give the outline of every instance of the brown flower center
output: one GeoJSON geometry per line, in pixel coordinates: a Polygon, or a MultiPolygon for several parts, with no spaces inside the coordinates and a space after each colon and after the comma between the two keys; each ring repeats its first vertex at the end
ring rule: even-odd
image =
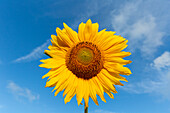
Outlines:
{"type": "Polygon", "coordinates": [[[100,72],[103,67],[103,62],[101,52],[97,47],[97,46],[93,44],[90,42],[81,42],[69,50],[66,56],[66,65],[69,70],[79,78],[88,79],[89,79],[95,76],[100,72]]]}

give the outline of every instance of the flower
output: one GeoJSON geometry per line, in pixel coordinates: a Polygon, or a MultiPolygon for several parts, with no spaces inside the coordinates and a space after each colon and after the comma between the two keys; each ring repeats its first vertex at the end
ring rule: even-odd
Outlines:
{"type": "Polygon", "coordinates": [[[90,19],[85,23],[81,23],[78,29],[78,33],[74,31],[63,22],[64,28],[62,29],[56,28],[57,35],[51,35],[52,40],[51,41],[52,45],[48,46],[49,50],[45,50],[45,53],[52,58],[50,58],[43,60],[39,60],[44,63],[39,65],[41,67],[48,68],[51,70],[46,74],[42,78],[48,77],[45,87],[56,87],[52,90],[55,91],[55,96],[60,92],[64,90],[63,95],[65,103],[69,102],[75,94],[79,106],[83,98],[85,102],[85,107],[88,107],[89,96],[94,102],[98,105],[96,94],[100,97],[102,101],[106,102],[104,96],[104,92],[108,94],[110,98],[114,98],[113,93],[117,93],[116,89],[115,89],[114,85],[119,85],[124,86],[120,81],[128,81],[123,77],[119,74],[126,75],[130,75],[131,71],[126,67],[123,66],[132,62],[129,60],[124,60],[123,58],[130,55],[132,53],[121,51],[126,48],[128,40],[120,36],[114,35],[116,33],[112,31],[106,31],[106,29],[99,32],[98,31],[99,26],[98,23],[92,23],[90,19]]]}

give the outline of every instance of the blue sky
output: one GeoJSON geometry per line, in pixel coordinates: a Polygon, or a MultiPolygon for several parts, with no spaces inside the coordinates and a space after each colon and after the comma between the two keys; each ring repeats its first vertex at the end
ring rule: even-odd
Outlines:
{"type": "Polygon", "coordinates": [[[55,31],[56,27],[63,28],[63,22],[67,23],[72,28],[77,32],[77,27],[81,22],[85,22],[90,19],[94,22],[98,22],[100,26],[99,30],[106,28],[109,30],[116,31],[118,35],[122,35],[129,40],[127,49],[124,50],[132,52],[132,55],[126,58],[134,61],[127,66],[132,70],[132,75],[126,77],[129,82],[123,84],[125,86],[116,86],[118,93],[114,95],[116,99],[111,99],[105,94],[107,103],[102,102],[98,97],[99,106],[96,106],[90,98],[89,109],[89,113],[170,113],[170,45],[169,47],[170,40],[170,0],[103,0],[72,0],[68,1],[64,0],[61,1],[57,0],[14,0],[0,0],[0,113],[69,113],[67,112],[76,113],[83,113],[84,105],[77,106],[76,98],[75,97],[69,102],[65,106],[61,91],[55,98],[53,93],[51,93],[52,88],[44,88],[46,80],[40,78],[49,70],[38,67],[40,58],[41,59],[49,58],[42,52],[51,44],[49,40],[52,33],[56,35],[55,31]]]}

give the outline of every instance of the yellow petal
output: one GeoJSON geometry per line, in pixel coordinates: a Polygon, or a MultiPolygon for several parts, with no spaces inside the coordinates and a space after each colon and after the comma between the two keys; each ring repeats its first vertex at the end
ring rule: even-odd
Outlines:
{"type": "Polygon", "coordinates": [[[104,88],[104,90],[108,95],[110,98],[114,99],[114,96],[113,95],[108,89],[104,88]]]}
{"type": "Polygon", "coordinates": [[[65,58],[66,52],[67,51],[57,50],[50,50],[52,51],[48,50],[45,50],[45,54],[46,53],[52,57],[57,59],[56,60],[59,58],[65,58]]]}
{"type": "MultiPolygon", "coordinates": [[[[68,70],[65,70],[62,74],[61,72],[62,76],[57,83],[54,89],[53,90],[53,91],[57,89],[61,86],[62,86],[65,81],[67,81],[68,77],[69,77],[70,73],[68,70]]],[[[57,95],[59,91],[57,92],[56,90],[55,97],[57,95]]],[[[63,86],[63,88],[64,88],[64,87],[63,86]]]]}
{"type": "Polygon", "coordinates": [[[110,31],[106,31],[99,37],[98,37],[97,41],[98,39],[98,44],[101,46],[103,44],[104,40],[108,40],[107,39],[115,34],[115,32],[110,31]]]}
{"type": "Polygon", "coordinates": [[[127,60],[125,60],[121,58],[117,57],[107,57],[107,56],[104,58],[105,62],[119,63],[123,65],[125,65],[131,63],[133,61],[127,60]]]}
{"type": "Polygon", "coordinates": [[[42,79],[43,79],[49,76],[49,80],[50,79],[58,75],[61,71],[65,69],[67,67],[64,65],[59,66],[61,67],[51,69],[48,73],[43,76],[42,79]]]}
{"type": "Polygon", "coordinates": [[[83,87],[84,83],[84,80],[82,78],[78,78],[78,84],[76,90],[76,92],[77,96],[76,94],[78,105],[79,106],[82,100],[84,93],[84,85],[83,87]]]}
{"type": "Polygon", "coordinates": [[[62,39],[64,43],[65,42],[69,47],[72,47],[74,44],[66,34],[61,31],[61,29],[57,28],[56,30],[57,34],[61,41],[62,39]]]}
{"type": "Polygon", "coordinates": [[[63,97],[72,89],[74,84],[73,85],[73,81],[75,81],[75,77],[76,79],[75,74],[74,76],[71,72],[69,79],[67,80],[68,84],[65,89],[63,93],[63,97]]]}
{"type": "Polygon", "coordinates": [[[54,46],[55,44],[57,47],[61,47],[58,45],[57,39],[57,36],[55,35],[51,35],[52,40],[50,41],[54,42],[54,46]]]}
{"type": "Polygon", "coordinates": [[[91,38],[90,36],[89,41],[93,41],[91,40],[96,36],[98,32],[99,24],[98,23],[94,23],[93,25],[92,23],[92,27],[91,38]]]}
{"type": "Polygon", "coordinates": [[[117,73],[112,72],[107,69],[106,69],[110,75],[113,75],[111,76],[116,77],[114,78],[121,81],[125,81],[128,82],[126,78],[121,76],[117,73]]]}
{"type": "Polygon", "coordinates": [[[85,82],[84,89],[86,93],[84,95],[85,107],[85,108],[88,107],[89,95],[89,86],[90,88],[88,80],[86,80],[85,79],[84,84],[85,82]]]}
{"type": "Polygon", "coordinates": [[[49,45],[48,48],[49,50],[53,51],[54,50],[58,50],[67,52],[69,48],[70,47],[64,47],[60,46],[60,47],[52,45],[53,46],[49,45]]]}
{"type": "Polygon", "coordinates": [[[84,41],[84,32],[85,24],[83,22],[79,25],[78,32],[78,37],[80,41],[84,41]]]}
{"type": "MultiPolygon", "coordinates": [[[[104,41],[100,43],[101,48],[103,48],[103,47],[106,48],[105,46],[112,45],[113,45],[112,40],[113,40],[113,36],[111,36],[109,37],[104,40],[102,40],[104,41]]],[[[104,49],[104,50],[105,50],[106,49],[104,49]]]]}
{"type": "Polygon", "coordinates": [[[99,105],[97,100],[95,86],[94,88],[94,84],[91,78],[89,81],[90,85],[89,90],[90,88],[90,96],[97,106],[98,105],[99,105]]]}
{"type": "Polygon", "coordinates": [[[84,31],[84,39],[85,41],[89,41],[92,31],[92,23],[90,19],[86,22],[86,23],[84,31]]]}
{"type": "Polygon", "coordinates": [[[127,40],[119,44],[115,45],[114,45],[106,50],[105,51],[106,54],[111,54],[119,52],[126,48],[128,45],[125,44],[129,41],[127,40]]]}
{"type": "Polygon", "coordinates": [[[51,35],[52,41],[51,41],[53,45],[54,45],[59,48],[62,49],[65,47],[69,47],[64,41],[57,36],[55,35],[51,35]]]}
{"type": "MultiPolygon", "coordinates": [[[[103,42],[101,45],[101,47],[104,49],[102,50],[107,50],[107,49],[112,47],[113,46],[117,45],[125,41],[125,38],[115,35],[113,35],[109,37],[105,40],[103,42]]],[[[114,33],[115,33],[115,32],[114,31],[114,33]]]]}
{"type": "Polygon", "coordinates": [[[41,64],[38,66],[42,67],[47,68],[57,68],[64,64],[65,64],[65,59],[61,58],[61,59],[56,60],[53,58],[48,58],[50,59],[41,60],[39,60],[45,64],[41,64]]]}
{"type": "Polygon", "coordinates": [[[77,32],[74,31],[64,23],[63,24],[65,29],[67,33],[69,38],[70,38],[70,41],[71,39],[73,43],[78,43],[79,41],[78,37],[77,32]]]}
{"type": "Polygon", "coordinates": [[[59,75],[57,75],[46,82],[46,86],[44,87],[51,87],[59,81],[61,77],[62,79],[63,75],[63,72],[64,74],[67,69],[63,69],[65,70],[61,70],[63,71],[57,74],[59,75]]]}
{"type": "Polygon", "coordinates": [[[65,104],[70,101],[72,97],[76,94],[76,89],[78,81],[77,77],[76,76],[73,82],[72,80],[72,85],[66,96],[64,100],[65,102],[65,104]]]}
{"type": "Polygon", "coordinates": [[[96,90],[97,95],[99,95],[99,97],[100,97],[102,101],[106,102],[105,98],[104,97],[104,92],[103,88],[101,84],[98,80],[97,77],[93,77],[92,79],[94,83],[94,87],[97,87],[95,88],[96,90]]]}
{"type": "Polygon", "coordinates": [[[75,88],[74,88],[70,90],[66,96],[64,100],[66,105],[67,102],[71,102],[70,101],[74,96],[76,93],[76,92],[75,88]]]}
{"type": "Polygon", "coordinates": [[[54,68],[52,69],[46,74],[41,78],[43,79],[53,74],[57,71],[58,71],[57,68],[54,68]]]}
{"type": "MultiPolygon", "coordinates": [[[[55,95],[56,97],[57,95],[57,94],[63,90],[64,90],[64,85],[63,84],[56,90],[55,95]]],[[[52,92],[55,90],[54,88],[52,92]]]]}
{"type": "Polygon", "coordinates": [[[114,93],[118,93],[117,92],[115,88],[112,84],[110,80],[101,73],[100,72],[97,76],[98,78],[101,82],[104,88],[108,88],[110,90],[114,93]]]}
{"type": "Polygon", "coordinates": [[[111,75],[104,69],[102,71],[101,69],[101,74],[102,72],[104,76],[105,75],[112,83],[112,84],[116,85],[120,85],[123,86],[123,84],[117,79],[111,75]]]}
{"type": "Polygon", "coordinates": [[[123,67],[123,66],[117,63],[115,64],[116,63],[106,62],[108,63],[104,63],[104,67],[108,68],[106,69],[112,72],[124,75],[128,75],[132,74],[130,70],[131,69],[126,68],[128,67],[123,67]]]}
{"type": "Polygon", "coordinates": [[[53,46],[49,45],[48,48],[48,49],[53,50],[59,50],[60,48],[56,46],[51,45],[53,46]]]}
{"type": "Polygon", "coordinates": [[[99,45],[100,44],[98,44],[101,37],[105,32],[106,29],[104,29],[102,30],[96,34],[94,38],[92,38],[92,42],[99,45]]]}
{"type": "Polygon", "coordinates": [[[55,72],[57,73],[55,73],[50,76],[49,76],[48,80],[53,78],[60,74],[61,72],[67,68],[65,65],[63,65],[56,70],[59,70],[55,72]]]}
{"type": "Polygon", "coordinates": [[[105,56],[110,57],[118,57],[123,58],[132,54],[130,52],[126,52],[122,51],[123,52],[119,52],[111,54],[108,54],[105,56]]]}

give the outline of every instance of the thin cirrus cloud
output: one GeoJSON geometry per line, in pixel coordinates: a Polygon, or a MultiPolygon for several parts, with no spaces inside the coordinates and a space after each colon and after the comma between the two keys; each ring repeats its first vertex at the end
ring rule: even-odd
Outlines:
{"type": "MultiPolygon", "coordinates": [[[[116,112],[109,111],[105,110],[100,109],[96,110],[93,112],[91,113],[118,113],[116,112]]],[[[120,112],[119,111],[119,113],[120,113],[120,112]]]]}
{"type": "Polygon", "coordinates": [[[134,53],[136,50],[140,50],[140,51],[145,58],[150,58],[147,56],[154,56],[154,53],[158,50],[156,49],[162,45],[163,45],[163,39],[167,37],[169,35],[169,31],[168,31],[170,24],[169,17],[170,19],[170,11],[169,13],[170,7],[169,8],[170,2],[167,0],[162,1],[158,0],[147,0],[149,1],[142,0],[136,1],[132,0],[123,2],[121,4],[117,1],[107,0],[107,2],[105,1],[99,1],[93,0],[90,2],[88,2],[88,7],[85,7],[86,12],[80,13],[79,18],[77,18],[72,26],[76,26],[78,25],[74,23],[78,23],[81,19],[83,21],[95,16],[100,17],[102,14],[101,21],[102,19],[102,26],[109,26],[111,25],[114,30],[119,34],[123,36],[128,38],[129,42],[129,47],[134,53]],[[107,13],[102,13],[100,12],[101,10],[105,12],[107,13]],[[114,4],[119,4],[119,7],[114,4]]]}
{"type": "Polygon", "coordinates": [[[31,90],[27,88],[23,88],[12,81],[10,81],[7,86],[7,88],[10,92],[11,93],[12,93],[15,98],[20,101],[22,101],[22,99],[26,99],[30,101],[30,102],[36,100],[40,99],[39,98],[39,94],[33,94],[31,90]]]}
{"type": "Polygon", "coordinates": [[[122,7],[117,10],[113,10],[111,13],[112,19],[112,25],[115,30],[119,33],[128,38],[130,42],[130,49],[133,51],[140,50],[143,54],[141,55],[146,56],[150,56],[154,54],[159,46],[163,45],[163,39],[170,32],[166,29],[168,29],[170,22],[167,18],[170,18],[170,11],[169,13],[170,7],[169,8],[170,2],[165,1],[153,0],[143,1],[145,0],[140,0],[138,1],[134,1],[128,2],[122,5],[122,7]]]}
{"type": "Polygon", "coordinates": [[[149,68],[153,68],[153,72],[154,70],[157,74],[153,75],[155,76],[151,78],[153,79],[148,79],[148,78],[142,81],[136,83],[130,84],[126,84],[125,87],[120,87],[124,90],[130,93],[134,93],[139,94],[146,93],[156,95],[160,97],[161,95],[162,99],[166,99],[170,100],[170,81],[170,52],[166,51],[160,56],[155,59],[151,64],[149,68]]]}
{"type": "Polygon", "coordinates": [[[33,50],[33,51],[26,55],[18,58],[13,61],[13,63],[24,62],[29,61],[36,60],[42,57],[43,54],[45,49],[46,49],[49,44],[50,40],[47,40],[45,43],[38,47],[33,50]]]}
{"type": "MultiPolygon", "coordinates": [[[[138,2],[134,1],[125,2],[118,8],[110,7],[114,5],[116,1],[107,0],[107,2],[103,1],[99,1],[93,0],[89,3],[91,4],[84,2],[89,5],[85,8],[86,11],[83,10],[77,18],[76,18],[71,26],[75,29],[77,25],[80,21],[83,21],[95,15],[100,16],[100,10],[103,9],[103,10],[108,13],[102,13],[102,17],[106,17],[101,21],[104,22],[105,26],[107,26],[111,24],[113,28],[117,33],[122,35],[123,36],[128,38],[130,43],[129,48],[133,51],[139,50],[141,51],[143,56],[153,56],[159,46],[163,45],[163,38],[167,35],[169,31],[167,31],[168,27],[170,23],[168,19],[166,18],[169,18],[168,14],[170,15],[168,11],[170,3],[169,1],[167,4],[167,0],[163,1],[153,0],[147,0],[149,1],[139,0],[138,2]],[[166,13],[164,12],[167,11],[166,13]],[[109,16],[107,15],[110,14],[109,16]]],[[[14,62],[22,62],[35,60],[39,58],[43,55],[43,51],[47,46],[49,41],[46,41],[44,44],[36,48],[31,52],[27,55],[18,58],[13,61],[14,62]]],[[[55,9],[51,9],[52,11],[57,9],[53,8],[55,9]]]]}
{"type": "MultiPolygon", "coordinates": [[[[97,15],[100,19],[101,17],[98,16],[101,16],[101,14],[100,10],[105,10],[107,6],[111,4],[113,2],[110,0],[99,0],[101,1],[95,0],[86,0],[83,7],[83,11],[82,12],[78,12],[81,14],[77,15],[77,17],[71,25],[75,30],[77,26],[80,21],[84,21],[84,22],[90,18],[95,15],[97,15]]],[[[105,23],[103,19],[102,21],[104,23],[105,23]]],[[[107,20],[106,18],[104,19],[107,20]]],[[[106,15],[104,16],[106,17],[106,15]]],[[[93,20],[92,21],[93,23],[93,20]]]]}

